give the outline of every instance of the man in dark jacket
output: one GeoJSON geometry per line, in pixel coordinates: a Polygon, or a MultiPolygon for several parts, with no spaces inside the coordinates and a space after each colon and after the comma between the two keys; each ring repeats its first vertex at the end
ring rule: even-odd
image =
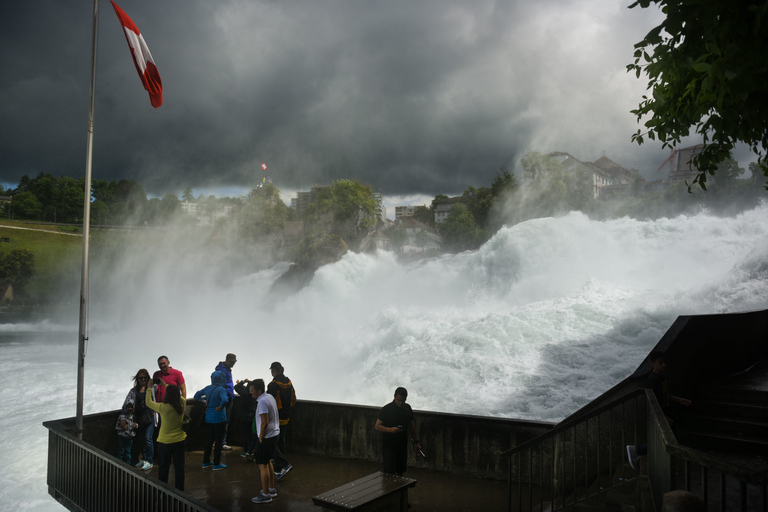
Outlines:
{"type": "Polygon", "coordinates": [[[409,435],[416,453],[422,452],[414,420],[414,415],[410,405],[406,403],[408,393],[404,387],[398,387],[395,391],[394,400],[382,408],[375,425],[375,430],[382,433],[382,472],[392,474],[403,475],[407,469],[408,455],[408,441],[409,435]]]}
{"type": "Polygon", "coordinates": [[[237,361],[236,355],[232,353],[228,353],[225,358],[225,361],[222,361],[216,366],[215,371],[220,371],[225,375],[226,381],[225,386],[229,401],[226,407],[226,422],[224,428],[224,441],[223,450],[228,451],[232,450],[231,446],[227,445],[227,437],[228,427],[231,419],[232,409],[234,401],[234,384],[231,370],[237,361]]]}
{"type": "Polygon", "coordinates": [[[267,392],[273,396],[277,404],[280,427],[280,436],[273,454],[276,478],[280,479],[292,469],[292,465],[284,458],[285,448],[285,438],[289,422],[292,409],[296,402],[296,397],[295,390],[290,379],[284,375],[284,369],[280,362],[273,362],[270,368],[273,378],[268,387],[267,392]]]}

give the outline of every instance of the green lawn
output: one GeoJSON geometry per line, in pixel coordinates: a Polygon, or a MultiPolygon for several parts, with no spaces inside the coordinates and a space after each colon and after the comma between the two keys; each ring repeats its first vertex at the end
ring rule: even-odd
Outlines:
{"type": "Polygon", "coordinates": [[[56,226],[41,224],[29,224],[18,221],[0,220],[0,238],[8,238],[10,242],[0,242],[0,253],[5,253],[14,249],[28,249],[35,255],[35,275],[27,287],[27,293],[34,297],[46,297],[52,292],[63,277],[72,277],[74,272],[79,275],[82,262],[82,235],[72,236],[72,231],[82,231],[81,229],[65,226],[56,226]],[[30,229],[12,229],[17,227],[30,229]],[[37,231],[39,229],[47,231],[37,231]]]}

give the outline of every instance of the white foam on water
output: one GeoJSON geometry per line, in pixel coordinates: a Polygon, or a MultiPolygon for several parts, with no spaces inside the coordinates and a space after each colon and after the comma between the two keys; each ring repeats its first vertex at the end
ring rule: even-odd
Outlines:
{"type": "MultiPolygon", "coordinates": [[[[402,266],[391,253],[348,254],[338,262],[321,268],[307,288],[278,301],[267,292],[287,264],[222,283],[206,270],[211,261],[173,251],[172,243],[151,255],[127,254],[116,266],[91,308],[91,330],[86,363],[86,413],[119,408],[130,386],[129,378],[141,366],[153,371],[158,354],[168,355],[172,365],[185,373],[189,394],[205,386],[216,363],[229,351],[238,355],[234,378],[269,378],[269,363],[281,360],[301,399],[380,405],[389,401],[396,386],[406,386],[414,409],[556,421],[571,413],[632,373],[678,315],[746,311],[768,308],[768,208],[765,204],[733,218],[720,218],[704,212],[694,216],[648,221],[625,219],[597,222],[578,212],[504,228],[477,252],[447,256],[402,266]]],[[[45,510],[58,508],[45,489],[46,434],[41,421],[74,415],[76,357],[71,325],[58,341],[43,324],[20,326],[0,325],[0,381],[5,392],[0,444],[5,471],[0,480],[0,503],[14,509],[45,510]]]]}

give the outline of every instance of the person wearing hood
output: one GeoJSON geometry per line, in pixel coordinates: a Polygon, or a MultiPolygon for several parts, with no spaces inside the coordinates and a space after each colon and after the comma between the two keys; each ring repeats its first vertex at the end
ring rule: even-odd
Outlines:
{"type": "Polygon", "coordinates": [[[115,427],[117,432],[119,444],[118,458],[123,461],[129,464],[131,463],[131,451],[133,439],[136,433],[138,426],[134,419],[134,401],[129,399],[125,401],[120,415],[119,416],[115,427]]]}
{"type": "Polygon", "coordinates": [[[232,369],[237,361],[236,355],[232,353],[228,353],[226,356],[224,361],[220,361],[215,370],[224,373],[226,380],[226,388],[229,400],[226,410],[226,419],[224,427],[224,436],[222,449],[225,451],[230,451],[233,449],[227,443],[227,438],[228,426],[231,419],[232,409],[234,402],[234,385],[232,373],[232,369]]]}
{"type": "Polygon", "coordinates": [[[226,375],[220,371],[214,371],[211,375],[211,384],[195,393],[194,399],[206,403],[205,421],[208,426],[208,439],[205,446],[202,467],[204,469],[210,467],[214,470],[221,470],[228,467],[221,463],[221,455],[224,442],[225,428],[227,418],[226,411],[227,405],[230,401],[226,388],[226,375]],[[211,455],[213,445],[213,462],[211,462],[211,455]]]}

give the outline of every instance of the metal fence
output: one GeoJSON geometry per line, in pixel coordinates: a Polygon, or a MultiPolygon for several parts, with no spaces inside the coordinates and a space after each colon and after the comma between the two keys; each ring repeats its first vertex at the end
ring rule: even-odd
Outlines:
{"type": "Polygon", "coordinates": [[[768,512],[768,476],[765,470],[752,470],[748,464],[739,464],[715,455],[679,444],[657,400],[651,391],[646,391],[649,408],[648,421],[648,477],[657,511],[661,509],[663,494],[673,490],[683,490],[691,492],[701,497],[705,503],[709,512],[739,511],[744,512],[768,512]]]}
{"type": "Polygon", "coordinates": [[[558,425],[550,432],[503,453],[509,458],[509,511],[570,510],[580,503],[598,504],[611,491],[619,487],[630,488],[635,495],[644,494],[647,500],[640,497],[639,508],[661,510],[663,494],[673,490],[685,490],[698,495],[704,500],[708,512],[728,511],[755,512],[768,512],[768,476],[764,470],[756,471],[718,456],[687,447],[679,444],[652,390],[637,390],[585,415],[558,425]],[[627,468],[625,446],[645,444],[649,447],[643,464],[647,475],[627,468]]]}
{"type": "Polygon", "coordinates": [[[510,457],[509,472],[509,510],[568,510],[578,504],[588,502],[616,487],[635,482],[638,475],[624,466],[626,444],[635,444],[645,437],[645,396],[641,389],[572,421],[562,423],[549,432],[530,442],[514,448],[502,454],[510,457]]]}
{"type": "Polygon", "coordinates": [[[91,511],[144,512],[148,510],[160,512],[175,512],[213,511],[217,510],[155,479],[78,439],[60,421],[50,421],[43,424],[49,431],[47,483],[50,496],[71,511],[91,511]]]}

